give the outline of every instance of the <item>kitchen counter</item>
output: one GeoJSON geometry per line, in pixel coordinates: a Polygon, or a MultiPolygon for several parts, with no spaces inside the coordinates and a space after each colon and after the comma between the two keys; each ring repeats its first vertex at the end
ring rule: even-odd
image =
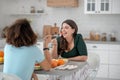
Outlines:
{"type": "MultiPolygon", "coordinates": [[[[120,42],[120,41],[97,41],[85,40],[85,43],[98,44],[118,44],[119,46],[120,42]]],[[[43,42],[43,39],[38,39],[37,42],[43,42]]]]}
{"type": "Polygon", "coordinates": [[[96,44],[116,44],[120,45],[120,41],[95,41],[85,40],[85,43],[96,44]]]}

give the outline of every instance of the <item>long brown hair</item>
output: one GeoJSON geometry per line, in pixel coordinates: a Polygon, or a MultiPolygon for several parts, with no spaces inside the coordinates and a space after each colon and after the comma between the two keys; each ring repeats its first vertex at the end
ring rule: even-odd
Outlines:
{"type": "MultiPolygon", "coordinates": [[[[60,41],[60,45],[59,54],[61,54],[66,50],[68,49],[68,43],[66,39],[62,36],[61,35],[60,41]]],[[[77,24],[73,21],[74,20],[68,19],[62,22],[62,26],[64,22],[65,23],[69,25],[72,29],[76,29],[75,30],[73,34],[73,39],[76,35],[78,30],[77,24]]]]}
{"type": "Polygon", "coordinates": [[[6,41],[7,43],[12,45],[16,47],[26,46],[30,46],[36,43],[37,39],[37,37],[35,33],[33,31],[28,20],[26,19],[19,19],[15,21],[9,28],[7,32],[6,39],[6,41]]]}

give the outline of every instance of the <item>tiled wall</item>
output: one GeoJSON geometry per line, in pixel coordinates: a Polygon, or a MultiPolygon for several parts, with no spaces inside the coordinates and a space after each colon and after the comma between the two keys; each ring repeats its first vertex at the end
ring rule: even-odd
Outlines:
{"type": "Polygon", "coordinates": [[[119,38],[117,39],[120,40],[120,36],[117,34],[120,34],[119,29],[120,31],[120,14],[114,15],[116,14],[109,14],[102,15],[104,14],[98,15],[88,15],[84,14],[84,0],[79,0],[79,7],[75,8],[64,8],[66,7],[60,8],[55,8],[47,7],[46,4],[46,0],[14,0],[1,0],[0,3],[0,26],[1,28],[9,24],[15,20],[15,19],[20,18],[26,17],[31,20],[32,20],[32,22],[31,24],[35,31],[42,35],[42,31],[44,23],[45,24],[54,25],[54,23],[57,23],[58,26],[61,26],[62,21],[64,21],[66,19],[74,19],[77,24],[79,28],[78,32],[83,34],[84,37],[87,37],[90,31],[93,30],[94,30],[101,33],[105,32],[109,34],[109,33],[114,32],[116,32],[116,34],[119,38]],[[44,9],[45,14],[44,14],[40,16],[19,16],[14,16],[10,14],[13,13],[17,13],[22,11],[25,12],[30,12],[30,8],[31,6],[35,6],[37,10],[40,9],[44,9]]]}

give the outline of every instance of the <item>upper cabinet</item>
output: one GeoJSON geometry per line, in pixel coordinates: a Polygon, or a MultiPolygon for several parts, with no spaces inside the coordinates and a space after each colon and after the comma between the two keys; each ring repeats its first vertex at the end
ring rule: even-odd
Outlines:
{"type": "Polygon", "coordinates": [[[85,5],[84,3],[85,7],[85,14],[110,14],[111,12],[111,0],[84,0],[85,2],[84,1],[85,5]]]}
{"type": "Polygon", "coordinates": [[[85,14],[120,14],[120,0],[84,0],[85,12],[85,14]]]}
{"type": "Polygon", "coordinates": [[[120,0],[113,0],[112,3],[112,14],[120,14],[120,0]]]}
{"type": "Polygon", "coordinates": [[[78,7],[78,0],[47,0],[47,6],[50,7],[78,7]]]}

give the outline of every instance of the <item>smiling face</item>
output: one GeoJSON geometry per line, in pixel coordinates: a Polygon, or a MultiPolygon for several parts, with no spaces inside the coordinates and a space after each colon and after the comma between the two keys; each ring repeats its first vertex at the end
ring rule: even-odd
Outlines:
{"type": "Polygon", "coordinates": [[[68,38],[73,36],[73,34],[75,31],[75,29],[72,29],[71,26],[66,23],[63,23],[61,30],[61,34],[64,38],[68,38]]]}

